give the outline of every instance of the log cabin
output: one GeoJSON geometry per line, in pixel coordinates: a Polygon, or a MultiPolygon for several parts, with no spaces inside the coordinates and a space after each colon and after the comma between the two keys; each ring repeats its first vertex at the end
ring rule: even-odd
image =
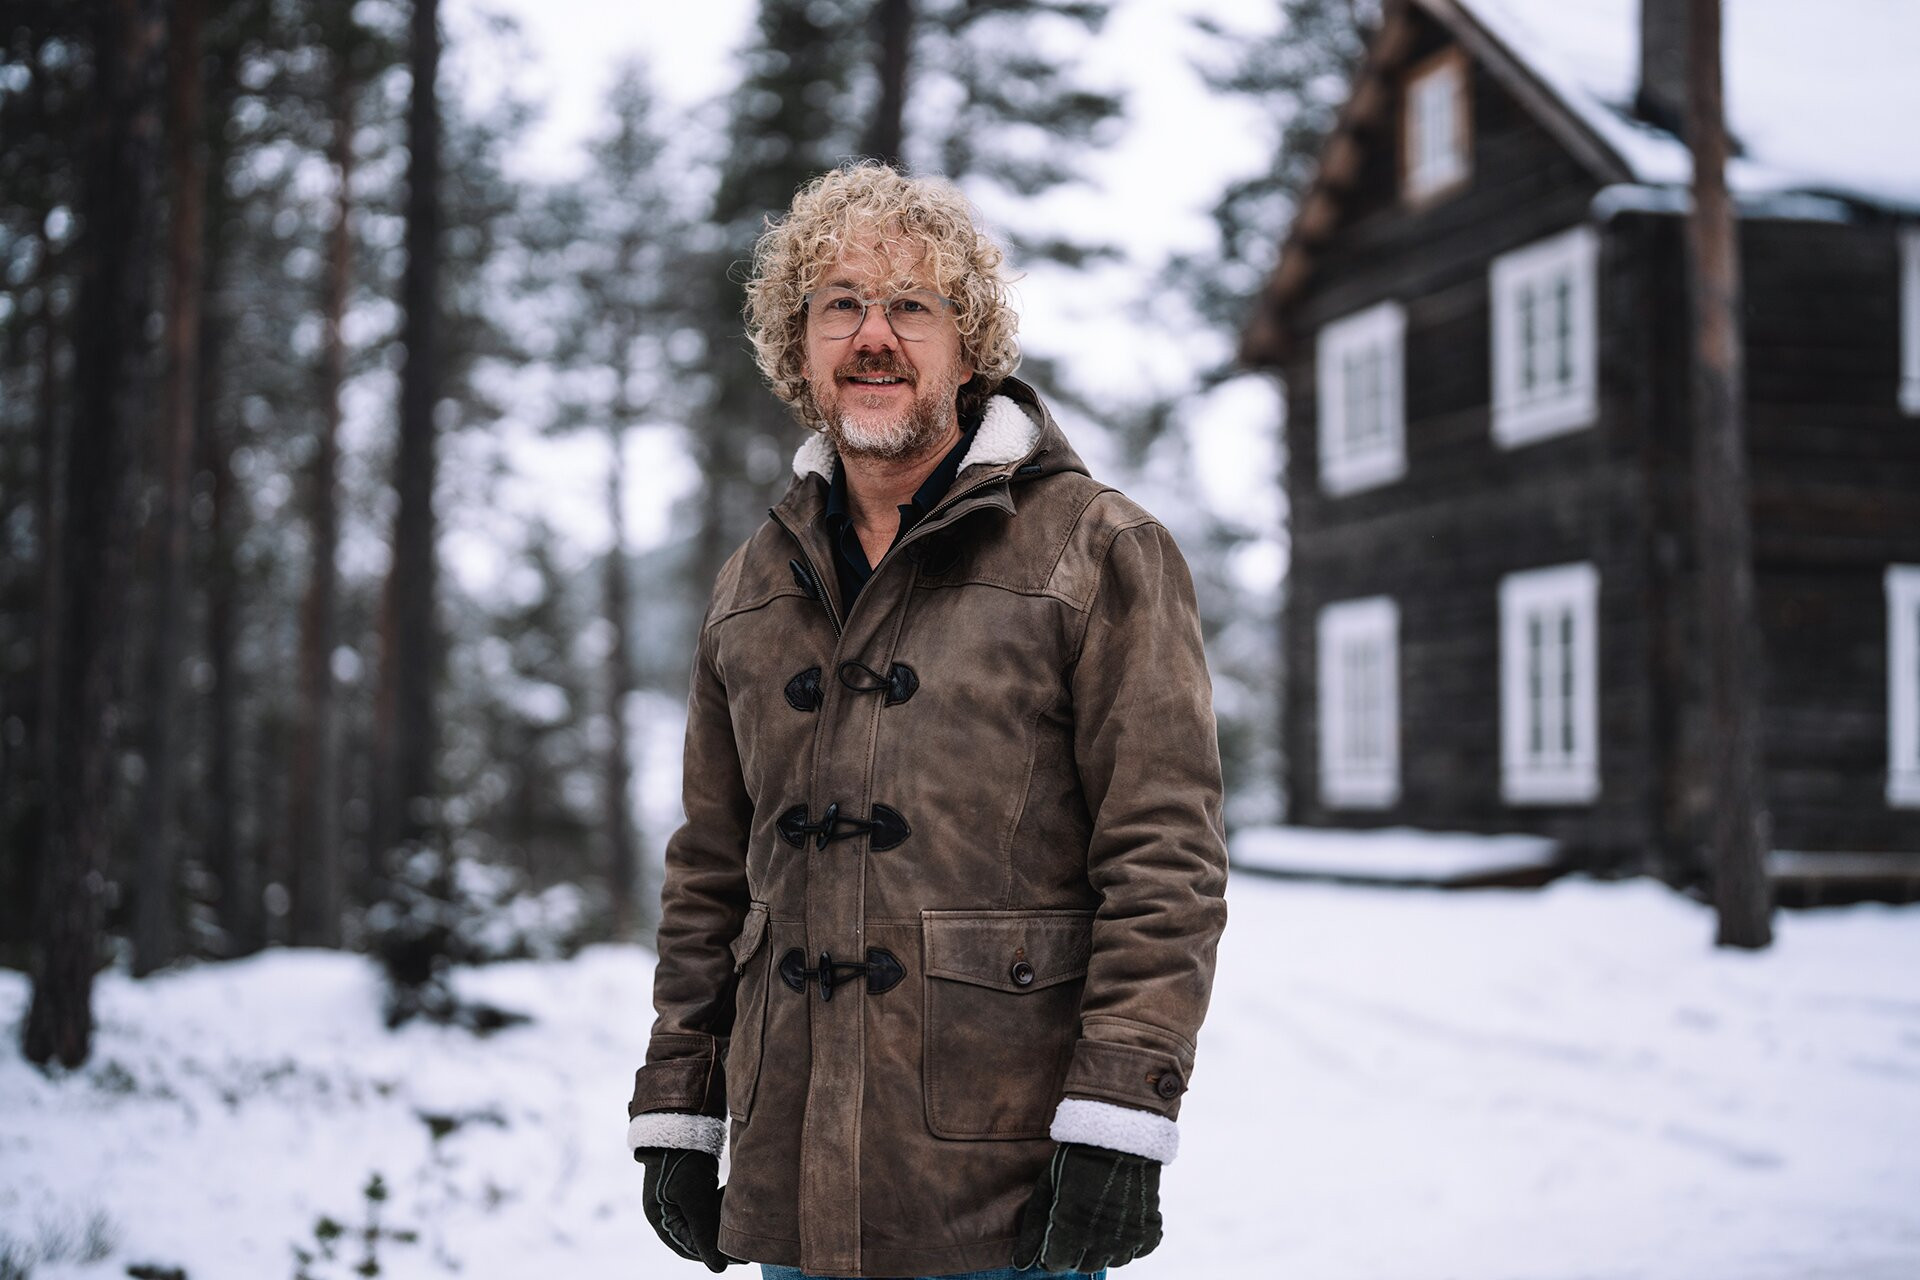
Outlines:
{"type": "MultiPolygon", "coordinates": [[[[1690,326],[1684,234],[1692,156],[1683,142],[1685,0],[1386,0],[1345,103],[1242,338],[1242,359],[1282,375],[1291,561],[1282,628],[1288,687],[1283,731],[1289,822],[1314,827],[1394,827],[1549,835],[1572,865],[1601,874],[1653,874],[1683,886],[1703,883],[1707,756],[1690,497],[1690,326]]],[[[1726,0],[1724,58],[1744,296],[1745,408],[1771,873],[1782,901],[1920,895],[1920,127],[1920,6],[1889,0],[1726,0]]]]}

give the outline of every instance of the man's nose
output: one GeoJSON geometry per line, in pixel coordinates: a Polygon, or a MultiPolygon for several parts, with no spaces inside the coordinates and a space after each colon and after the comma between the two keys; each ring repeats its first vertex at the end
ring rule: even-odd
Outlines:
{"type": "Polygon", "coordinates": [[[859,327],[854,335],[856,349],[864,350],[890,348],[894,345],[895,335],[888,321],[884,302],[875,302],[866,307],[859,327]]]}

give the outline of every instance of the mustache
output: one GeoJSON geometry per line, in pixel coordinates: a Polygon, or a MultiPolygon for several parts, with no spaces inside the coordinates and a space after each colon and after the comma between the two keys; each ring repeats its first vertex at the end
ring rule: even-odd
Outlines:
{"type": "Polygon", "coordinates": [[[841,379],[856,376],[890,376],[902,378],[910,385],[918,384],[912,371],[900,363],[890,351],[867,351],[858,353],[835,370],[835,377],[841,379]]]}

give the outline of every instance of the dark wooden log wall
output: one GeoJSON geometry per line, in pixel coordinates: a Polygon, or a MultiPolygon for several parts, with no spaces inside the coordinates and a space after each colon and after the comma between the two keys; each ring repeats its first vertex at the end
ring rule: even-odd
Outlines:
{"type": "MultiPolygon", "coordinates": [[[[1288,324],[1299,339],[1287,364],[1289,488],[1293,553],[1285,634],[1289,697],[1286,727],[1290,821],[1347,826],[1394,825],[1485,831],[1531,830],[1555,836],[1591,866],[1634,871],[1657,841],[1660,792],[1649,674],[1655,644],[1648,604],[1645,472],[1637,413],[1643,393],[1638,344],[1628,340],[1642,305],[1634,296],[1631,258],[1605,241],[1600,266],[1601,418],[1595,427],[1508,450],[1492,441],[1488,272],[1492,257],[1584,222],[1598,185],[1483,70],[1473,69],[1470,90],[1475,131],[1471,181],[1465,191],[1422,210],[1405,209],[1397,190],[1397,120],[1383,121],[1366,145],[1367,160],[1345,222],[1318,254],[1309,284],[1288,324]],[[1510,808],[1500,796],[1498,583],[1509,572],[1576,561],[1594,562],[1601,576],[1599,671],[1602,794],[1593,805],[1510,808]],[[1325,603],[1379,594],[1391,595],[1400,609],[1401,801],[1387,810],[1328,810],[1319,800],[1315,619],[1325,603]],[[1321,324],[1388,297],[1406,306],[1407,475],[1389,486],[1330,498],[1319,487],[1312,335],[1321,324]]],[[[1442,35],[1432,28],[1412,51],[1415,61],[1441,46],[1442,35]]]]}
{"type": "Polygon", "coordinates": [[[1920,850],[1920,810],[1890,808],[1886,800],[1888,664],[1884,572],[1889,563],[1920,564],[1920,419],[1903,414],[1898,402],[1900,309],[1897,228],[1887,222],[1851,225],[1759,221],[1747,226],[1744,252],[1749,308],[1747,326],[1756,572],[1765,669],[1766,756],[1777,847],[1815,852],[1920,850]]]}
{"type": "MultiPolygon", "coordinates": [[[[1891,809],[1886,802],[1887,668],[1884,570],[1891,563],[1920,564],[1920,424],[1899,409],[1899,294],[1897,229],[1864,212],[1850,225],[1748,217],[1742,223],[1756,588],[1762,647],[1763,746],[1775,847],[1814,853],[1920,852],[1920,811],[1891,809]]],[[[1710,803],[1701,761],[1714,749],[1702,726],[1691,593],[1690,504],[1685,471],[1689,447],[1684,369],[1671,354],[1685,338],[1679,219],[1635,214],[1616,220],[1615,243],[1633,242],[1647,326],[1641,361],[1648,374],[1647,484],[1652,503],[1650,597],[1656,618],[1655,749],[1668,753],[1660,827],[1669,865],[1681,878],[1693,868],[1699,833],[1710,803]]]]}

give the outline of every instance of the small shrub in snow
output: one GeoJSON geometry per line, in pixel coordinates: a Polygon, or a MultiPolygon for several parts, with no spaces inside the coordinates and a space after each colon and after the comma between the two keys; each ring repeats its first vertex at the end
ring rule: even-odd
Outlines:
{"type": "Polygon", "coordinates": [[[323,1215],[314,1223],[312,1248],[297,1243],[292,1246],[294,1261],[293,1280],[322,1280],[348,1274],[371,1278],[384,1274],[379,1254],[382,1243],[411,1244],[418,1242],[418,1233],[412,1229],[391,1227],[381,1223],[381,1214],[389,1195],[382,1174],[375,1170],[362,1190],[364,1222],[359,1228],[348,1228],[330,1216],[323,1215]],[[360,1258],[349,1266],[343,1254],[349,1242],[360,1244],[360,1258]]]}
{"type": "Polygon", "coordinates": [[[95,1264],[108,1258],[118,1246],[119,1228],[105,1209],[95,1207],[76,1220],[60,1216],[42,1217],[38,1223],[34,1241],[28,1242],[0,1231],[0,1280],[30,1280],[34,1266],[66,1263],[95,1264]]]}
{"type": "Polygon", "coordinates": [[[138,1091],[138,1082],[128,1069],[118,1059],[108,1059],[90,1074],[95,1088],[105,1093],[124,1096],[131,1095],[138,1091]]]}
{"type": "Polygon", "coordinates": [[[32,1267],[35,1257],[26,1244],[0,1233],[0,1280],[31,1280],[32,1267]]]}
{"type": "Polygon", "coordinates": [[[528,893],[519,873],[467,853],[452,853],[416,843],[397,851],[391,863],[387,896],[368,910],[365,923],[369,948],[381,962],[390,981],[389,1025],[397,1025],[417,1016],[488,1031],[526,1019],[521,1015],[456,999],[445,977],[452,966],[485,964],[518,959],[557,959],[572,956],[589,937],[595,922],[586,895],[573,885],[556,885],[538,894],[528,893]]]}

